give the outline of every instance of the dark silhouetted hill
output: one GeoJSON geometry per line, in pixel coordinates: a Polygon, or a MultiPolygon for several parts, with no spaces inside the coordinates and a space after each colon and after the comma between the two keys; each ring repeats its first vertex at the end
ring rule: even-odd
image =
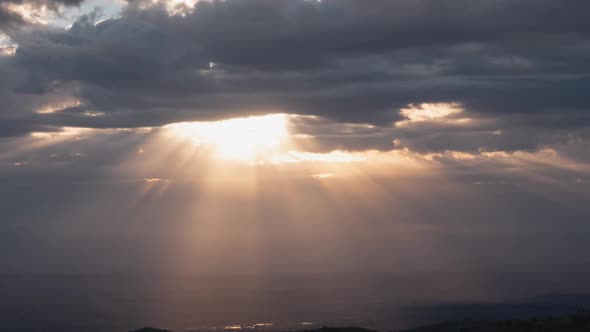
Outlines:
{"type": "MultiPolygon", "coordinates": [[[[322,327],[322,328],[312,330],[302,331],[299,332],[376,332],[376,331],[368,329],[355,327],[322,327]]],[[[136,330],[130,332],[173,332],[167,330],[147,327],[136,330]]]]}
{"type": "MultiPolygon", "coordinates": [[[[526,319],[494,320],[470,320],[454,321],[400,331],[397,332],[590,332],[590,312],[583,312],[572,315],[559,317],[526,319]]],[[[323,327],[318,329],[308,330],[299,332],[377,332],[369,329],[354,327],[323,327]]],[[[130,332],[172,332],[164,329],[149,328],[144,328],[130,332]]]]}
{"type": "Polygon", "coordinates": [[[162,329],[149,327],[145,327],[140,329],[132,331],[130,332],[173,332],[168,330],[162,329]]]}
{"type": "Polygon", "coordinates": [[[354,327],[323,327],[321,328],[312,330],[304,331],[302,332],[376,332],[376,331],[369,329],[354,327]]]}
{"type": "Polygon", "coordinates": [[[397,332],[590,332],[590,312],[586,312],[559,318],[529,319],[517,319],[497,321],[457,321],[444,323],[401,331],[397,332]]]}

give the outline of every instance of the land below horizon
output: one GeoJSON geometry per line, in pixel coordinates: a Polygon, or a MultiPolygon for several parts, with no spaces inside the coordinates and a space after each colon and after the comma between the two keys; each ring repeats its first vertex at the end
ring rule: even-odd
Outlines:
{"type": "MultiPolygon", "coordinates": [[[[586,311],[564,316],[542,317],[523,319],[497,320],[467,320],[452,321],[395,331],[396,332],[585,332],[590,331],[590,312],[586,311]]],[[[317,329],[307,330],[302,330],[299,332],[376,332],[376,330],[358,327],[322,327],[317,329]]],[[[142,328],[130,332],[174,332],[165,329],[153,328],[142,328]]],[[[246,331],[252,331],[257,329],[246,329],[246,331]]]]}

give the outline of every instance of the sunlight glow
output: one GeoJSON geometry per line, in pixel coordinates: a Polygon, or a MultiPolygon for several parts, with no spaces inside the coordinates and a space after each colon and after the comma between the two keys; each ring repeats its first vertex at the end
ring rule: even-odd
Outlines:
{"type": "Polygon", "coordinates": [[[35,24],[48,24],[55,15],[53,12],[51,7],[47,5],[43,5],[15,2],[9,2],[7,3],[0,3],[0,7],[4,7],[2,9],[12,14],[15,14],[21,17],[25,22],[35,24]]]}
{"type": "Polygon", "coordinates": [[[366,161],[366,153],[362,152],[358,153],[336,150],[324,153],[304,152],[292,150],[287,153],[275,156],[272,160],[274,164],[287,163],[314,162],[329,163],[349,163],[366,161]]]}
{"type": "Polygon", "coordinates": [[[14,56],[16,53],[18,46],[16,45],[0,45],[0,57],[5,56],[14,56]]]}
{"type": "Polygon", "coordinates": [[[407,118],[411,121],[430,121],[442,118],[449,117],[447,116],[458,114],[463,112],[463,110],[460,103],[423,103],[422,104],[416,105],[411,104],[408,108],[401,109],[400,114],[407,118]]]}
{"type": "Polygon", "coordinates": [[[69,137],[73,137],[78,138],[85,133],[89,133],[94,130],[89,128],[71,127],[63,127],[58,130],[46,132],[31,132],[30,136],[37,139],[64,139],[69,137]]]}
{"type": "MultiPolygon", "coordinates": [[[[36,111],[37,114],[52,114],[60,112],[65,110],[69,108],[73,108],[81,106],[81,101],[76,99],[72,99],[70,100],[65,100],[59,103],[49,104],[44,105],[42,106],[38,109],[36,111]]],[[[86,112],[89,113],[91,112],[86,112]]]]}
{"type": "Polygon", "coordinates": [[[255,161],[269,158],[278,153],[281,147],[286,141],[288,136],[286,114],[272,114],[270,115],[249,117],[210,122],[188,122],[176,123],[165,126],[164,128],[172,131],[175,136],[189,139],[197,145],[211,148],[217,159],[243,161],[255,161]]]}
{"type": "Polygon", "coordinates": [[[320,173],[316,174],[312,174],[311,177],[317,179],[326,179],[334,176],[334,174],[332,173],[320,173]]]}

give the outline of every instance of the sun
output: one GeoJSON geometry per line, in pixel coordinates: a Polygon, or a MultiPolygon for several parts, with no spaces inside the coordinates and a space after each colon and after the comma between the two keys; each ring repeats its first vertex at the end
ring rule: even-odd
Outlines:
{"type": "Polygon", "coordinates": [[[287,114],[271,114],[269,115],[248,117],[209,122],[185,122],[166,125],[164,129],[171,130],[175,136],[191,140],[196,145],[210,148],[217,159],[240,161],[254,161],[269,158],[278,153],[288,136],[287,123],[287,114]]]}

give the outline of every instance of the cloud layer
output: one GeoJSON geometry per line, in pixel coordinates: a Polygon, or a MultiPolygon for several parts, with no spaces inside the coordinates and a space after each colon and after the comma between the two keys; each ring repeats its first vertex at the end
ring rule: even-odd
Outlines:
{"type": "MultiPolygon", "coordinates": [[[[38,25],[9,30],[9,36],[19,46],[14,55],[0,57],[0,95],[5,104],[1,115],[0,136],[11,136],[60,127],[128,128],[164,125],[171,122],[205,120],[275,112],[317,116],[332,124],[371,124],[373,134],[342,137],[338,146],[347,149],[391,149],[396,138],[405,146],[422,151],[459,150],[530,150],[587,138],[589,122],[588,66],[590,25],[584,14],[590,10],[590,4],[584,0],[468,1],[458,0],[442,4],[435,0],[397,1],[323,0],[229,0],[197,2],[195,8],[179,5],[171,12],[171,4],[136,1],[125,5],[120,18],[100,20],[100,10],[81,17],[67,30],[38,25]],[[403,110],[427,103],[438,105],[459,105],[464,123],[434,119],[409,124],[403,110]],[[39,112],[44,106],[53,112],[39,112]]],[[[75,3],[30,3],[51,8],[75,3]]],[[[4,27],[19,17],[1,19],[4,27]]],[[[334,146],[327,139],[325,149],[334,146]]]]}

